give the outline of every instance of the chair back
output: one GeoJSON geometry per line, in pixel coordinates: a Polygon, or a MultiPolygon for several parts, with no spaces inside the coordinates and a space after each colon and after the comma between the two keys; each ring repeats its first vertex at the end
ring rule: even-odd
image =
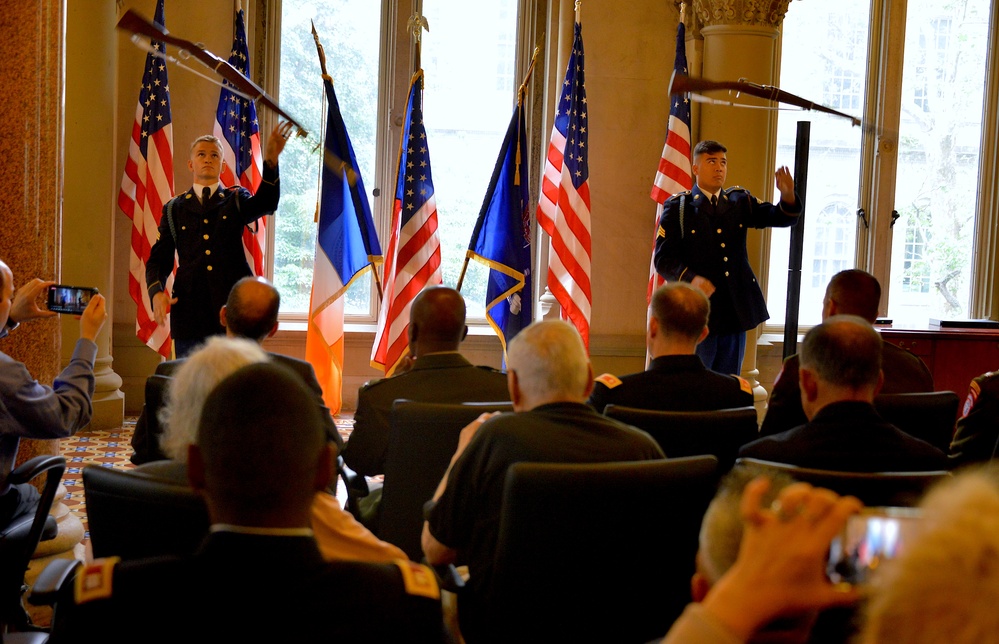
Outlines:
{"type": "Polygon", "coordinates": [[[882,418],[905,432],[930,444],[947,454],[953,436],[959,402],[957,394],[951,391],[893,394],[881,394],[875,397],[874,404],[882,418]]]}
{"type": "Polygon", "coordinates": [[[130,460],[137,465],[169,458],[162,451],[160,447],[160,440],[163,430],[159,422],[159,411],[165,406],[167,389],[172,380],[169,376],[155,374],[148,377],[145,384],[145,401],[132,438],[131,444],[134,450],[130,460]]]}
{"type": "Polygon", "coordinates": [[[605,415],[644,430],[656,440],[668,458],[673,458],[709,454],[716,456],[719,462],[719,470],[724,473],[730,469],[741,446],[759,437],[756,410],[752,406],[711,411],[668,411],[648,410],[609,405],[605,409],[605,415]]]}
{"type": "Polygon", "coordinates": [[[813,486],[827,488],[841,495],[851,495],[856,497],[869,507],[892,506],[908,507],[916,505],[926,490],[934,484],[950,476],[950,472],[944,470],[919,472],[849,472],[815,469],[751,458],[741,458],[736,461],[736,467],[745,467],[757,469],[764,473],[768,470],[779,471],[796,480],[809,483],[813,486]]]}
{"type": "Polygon", "coordinates": [[[497,641],[559,641],[646,642],[661,636],[690,601],[690,581],[694,568],[701,519],[714,493],[717,479],[717,460],[713,455],[655,461],[583,464],[518,463],[511,466],[506,477],[501,518],[488,600],[490,626],[503,632],[497,641]]]}
{"type": "Polygon", "coordinates": [[[146,476],[95,466],[87,466],[82,473],[91,542],[94,557],[119,556],[124,560],[163,555],[185,555],[193,553],[207,534],[210,522],[203,499],[189,487],[146,476]]]}
{"type": "Polygon", "coordinates": [[[379,517],[377,521],[377,536],[399,547],[414,561],[420,561],[423,555],[420,540],[423,523],[423,507],[432,497],[457,447],[460,430],[483,413],[497,411],[512,411],[512,404],[508,402],[451,404],[417,402],[406,400],[395,400],[391,414],[389,444],[386,461],[379,517]]]}
{"type": "MultiPolygon", "coordinates": [[[[57,530],[55,519],[49,515],[66,466],[65,457],[49,455],[34,457],[12,470],[0,486],[4,490],[10,485],[27,483],[44,473],[46,477],[35,512],[14,518],[10,523],[0,528],[0,634],[9,630],[27,630],[31,622],[21,600],[24,589],[24,577],[32,557],[40,541],[55,538],[57,530]]],[[[18,437],[6,437],[16,443],[18,437]]]]}

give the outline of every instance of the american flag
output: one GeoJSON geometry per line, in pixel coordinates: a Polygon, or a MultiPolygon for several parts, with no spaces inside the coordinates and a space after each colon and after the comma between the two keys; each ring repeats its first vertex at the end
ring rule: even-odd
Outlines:
{"type": "MultiPolygon", "coordinates": [[[[692,188],[690,128],[691,114],[689,97],[672,95],[670,99],[670,115],[668,120],[667,137],[651,192],[651,198],[657,202],[657,206],[653,232],[653,249],[656,241],[656,234],[663,211],[663,204],[672,195],[692,188]]],[[[677,33],[674,75],[688,74],[685,50],[685,24],[679,23],[677,33]]],[[[652,292],[664,283],[664,279],[657,273],[654,264],[654,259],[650,259],[650,274],[647,293],[647,302],[651,303],[652,292]]]]}
{"type": "Polygon", "coordinates": [[[575,22],[574,41],[555,117],[545,168],[537,215],[539,224],[550,237],[548,287],[561,306],[561,317],[572,322],[588,348],[591,307],[590,273],[591,269],[590,201],[588,183],[587,144],[587,110],[583,67],[584,57],[580,22],[575,22]]]}
{"type": "MultiPolygon", "coordinates": [[[[262,157],[256,110],[253,102],[230,91],[224,80],[219,99],[213,133],[222,140],[224,164],[220,179],[225,186],[239,185],[254,193],[262,181],[262,157]]],[[[266,246],[266,216],[256,222],[256,234],[249,228],[243,229],[243,243],[248,263],[255,275],[264,275],[264,250],[266,246]]],[[[250,63],[244,23],[244,12],[240,8],[235,19],[235,35],[228,62],[245,76],[249,77],[250,63]]]]}
{"type": "Polygon", "coordinates": [[[387,250],[382,281],[384,290],[370,364],[391,375],[407,351],[410,307],[414,298],[425,286],[442,284],[440,241],[437,233],[438,221],[422,107],[423,70],[419,70],[412,78],[401,141],[392,227],[387,250]]]}
{"type": "MultiPolygon", "coordinates": [[[[344,296],[351,283],[381,259],[381,251],[362,178],[359,173],[353,186],[348,182],[345,169],[336,164],[322,163],[322,181],[316,249],[306,342],[306,359],[312,364],[323,391],[324,400],[331,413],[338,413],[342,405],[342,377],[344,357],[344,296]]],[[[327,98],[327,118],[325,150],[348,162],[354,170],[359,169],[340,109],[333,84],[329,76],[324,76],[324,85],[327,98]]]]}
{"type": "MultiPolygon", "coordinates": [[[[160,327],[155,322],[145,282],[146,264],[152,246],[155,242],[163,206],[174,194],[173,142],[169,87],[165,59],[152,53],[147,54],[127,158],[118,197],[118,206],[132,221],[132,227],[129,275],[129,292],[137,307],[136,334],[145,344],[166,357],[170,357],[171,345],[169,327],[160,327]]],[[[158,0],[154,21],[159,27],[164,27],[164,0],[158,0]]],[[[165,51],[164,43],[152,40],[151,46],[162,55],[165,51]]],[[[172,275],[167,284],[167,291],[172,290],[172,275]]]]}

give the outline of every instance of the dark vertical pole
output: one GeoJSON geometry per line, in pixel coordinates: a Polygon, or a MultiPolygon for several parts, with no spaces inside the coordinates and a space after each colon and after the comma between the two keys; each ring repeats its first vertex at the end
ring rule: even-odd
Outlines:
{"type": "Polygon", "coordinates": [[[798,312],[799,308],[805,215],[810,134],[810,121],[799,121],[797,125],[794,172],[795,189],[802,208],[798,222],[791,228],[784,338],[784,359],[797,352],[798,312]]]}

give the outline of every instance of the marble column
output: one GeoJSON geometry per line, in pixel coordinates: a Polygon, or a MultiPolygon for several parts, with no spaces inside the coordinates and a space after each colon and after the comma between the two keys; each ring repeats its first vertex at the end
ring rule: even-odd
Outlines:
{"type": "MultiPolygon", "coordinates": [[[[109,308],[113,306],[114,234],[115,216],[129,222],[116,209],[117,182],[120,177],[115,177],[115,106],[117,34],[115,28],[117,18],[115,4],[108,2],[70,2],[67,6],[65,41],[66,56],[65,107],[65,185],[63,209],[62,280],[73,285],[97,287],[106,298],[109,308]]],[[[111,345],[112,325],[109,309],[109,319],[97,338],[98,354],[95,366],[96,385],[93,400],[94,413],[90,427],[96,429],[121,428],[124,412],[124,396],[120,390],[122,380],[112,369],[111,345]]],[[[79,332],[79,323],[71,317],[63,316],[63,362],[68,363],[79,332]]]]}
{"type": "MultiPolygon", "coordinates": [[[[744,78],[756,84],[777,85],[779,29],[791,0],[693,0],[692,7],[700,26],[703,43],[701,76],[713,80],[735,80],[744,78]]],[[[716,139],[728,147],[729,185],[742,185],[762,199],[773,199],[775,190],[773,177],[775,157],[776,111],[706,104],[701,106],[697,139],[716,139]]],[[[758,409],[762,409],[767,394],[758,381],[759,372],[756,366],[756,344],[759,334],[759,328],[747,332],[746,352],[742,375],[752,382],[758,409]]],[[[763,233],[754,230],[749,233],[747,248],[750,263],[758,277],[763,277],[765,271],[763,233]]],[[[743,94],[732,101],[745,104],[764,106],[772,103],[743,94]]]]}

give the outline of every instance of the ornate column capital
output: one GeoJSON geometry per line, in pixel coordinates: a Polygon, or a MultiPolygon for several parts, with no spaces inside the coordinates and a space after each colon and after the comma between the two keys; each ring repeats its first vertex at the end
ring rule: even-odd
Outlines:
{"type": "Polygon", "coordinates": [[[779,28],[787,11],[790,0],[693,0],[692,4],[697,17],[704,26],[727,25],[748,25],[766,27],[779,28]]]}

